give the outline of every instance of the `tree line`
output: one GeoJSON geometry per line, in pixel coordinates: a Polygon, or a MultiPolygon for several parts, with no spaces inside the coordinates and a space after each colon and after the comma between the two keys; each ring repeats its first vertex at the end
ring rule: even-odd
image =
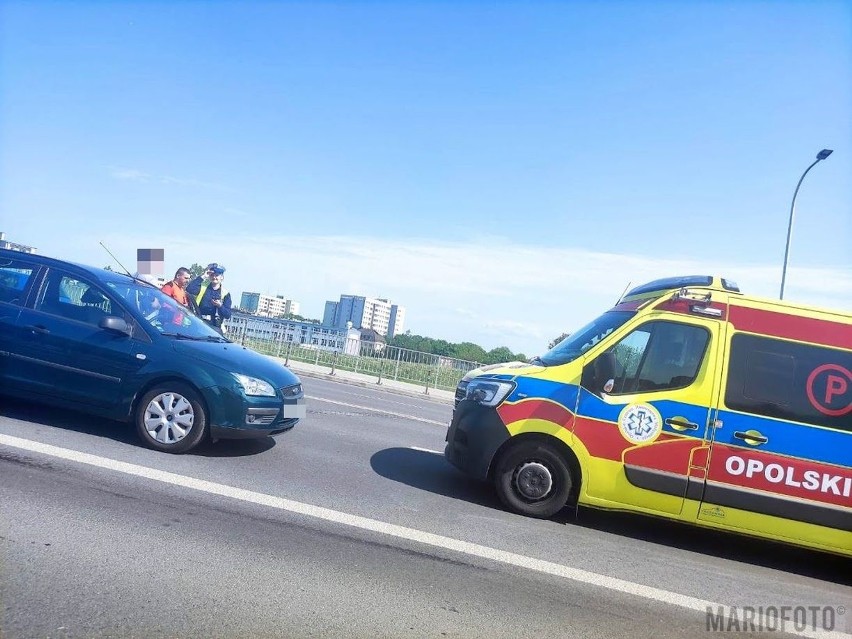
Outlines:
{"type": "Polygon", "coordinates": [[[409,331],[387,339],[387,344],[391,346],[428,353],[451,358],[487,364],[515,361],[527,361],[527,356],[522,353],[514,353],[507,347],[503,346],[487,351],[479,345],[470,342],[454,343],[441,339],[437,339],[413,334],[409,331]]]}
{"type": "MultiPolygon", "coordinates": [[[[487,351],[479,345],[470,342],[454,343],[441,339],[437,339],[413,334],[407,330],[404,334],[396,335],[392,338],[387,339],[387,345],[463,360],[477,362],[484,364],[492,364],[513,361],[528,361],[528,357],[522,353],[514,353],[507,347],[503,346],[487,351]]],[[[547,351],[570,335],[567,333],[563,333],[550,341],[547,347],[547,351]]]]}

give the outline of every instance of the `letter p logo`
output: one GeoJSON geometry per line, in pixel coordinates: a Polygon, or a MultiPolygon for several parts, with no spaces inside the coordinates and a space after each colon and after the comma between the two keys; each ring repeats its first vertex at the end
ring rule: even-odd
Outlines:
{"type": "Polygon", "coordinates": [[[833,396],[836,395],[842,395],[846,393],[849,385],[846,379],[833,374],[829,374],[826,379],[825,405],[831,405],[833,396]]]}
{"type": "Polygon", "coordinates": [[[806,390],[809,401],[815,409],[826,415],[834,417],[842,416],[852,411],[852,372],[841,365],[833,364],[825,364],[814,369],[808,377],[806,390]]]}

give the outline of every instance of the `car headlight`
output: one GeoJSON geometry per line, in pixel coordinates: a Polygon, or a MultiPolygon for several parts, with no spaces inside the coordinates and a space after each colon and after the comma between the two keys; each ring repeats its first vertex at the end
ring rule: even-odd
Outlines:
{"type": "Polygon", "coordinates": [[[240,374],[233,373],[234,378],[242,386],[244,393],[248,396],[266,396],[275,397],[276,393],[274,387],[264,380],[240,374]]]}
{"type": "Polygon", "coordinates": [[[501,403],[511,392],[515,386],[513,382],[494,380],[486,380],[474,379],[468,383],[466,391],[466,399],[476,402],[484,406],[490,407],[494,407],[501,403]]]}

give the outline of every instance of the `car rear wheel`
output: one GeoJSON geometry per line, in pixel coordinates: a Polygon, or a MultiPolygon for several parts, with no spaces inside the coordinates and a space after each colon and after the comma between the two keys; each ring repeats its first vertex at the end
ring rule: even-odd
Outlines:
{"type": "Polygon", "coordinates": [[[498,462],[494,477],[495,488],[503,504],[518,513],[537,518],[549,518],[566,505],[574,483],[572,473],[565,459],[553,445],[540,441],[527,441],[516,444],[505,451],[498,462]]]}
{"type": "Polygon", "coordinates": [[[150,390],[140,399],[136,411],[135,420],[137,431],[142,440],[150,447],[164,452],[179,453],[187,452],[201,442],[207,428],[207,415],[198,393],[188,385],[178,382],[168,382],[156,386],[150,390]]]}

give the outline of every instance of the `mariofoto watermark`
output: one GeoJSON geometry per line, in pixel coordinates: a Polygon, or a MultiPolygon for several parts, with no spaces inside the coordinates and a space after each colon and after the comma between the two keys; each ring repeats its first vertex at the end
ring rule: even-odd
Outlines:
{"type": "Polygon", "coordinates": [[[711,632],[788,633],[817,632],[842,632],[846,629],[848,609],[843,605],[830,606],[824,605],[769,605],[765,606],[706,606],[706,631],[711,632]]]}

